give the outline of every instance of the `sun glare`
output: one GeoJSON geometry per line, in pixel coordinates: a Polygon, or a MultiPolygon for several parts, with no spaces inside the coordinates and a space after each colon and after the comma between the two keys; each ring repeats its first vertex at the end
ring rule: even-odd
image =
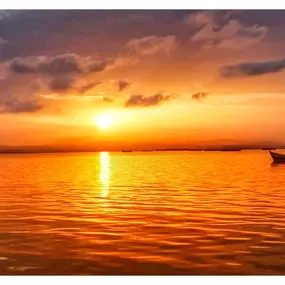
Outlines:
{"type": "Polygon", "coordinates": [[[98,128],[102,129],[106,129],[110,127],[113,123],[113,116],[109,114],[105,114],[101,115],[95,118],[95,124],[96,124],[98,128]]]}

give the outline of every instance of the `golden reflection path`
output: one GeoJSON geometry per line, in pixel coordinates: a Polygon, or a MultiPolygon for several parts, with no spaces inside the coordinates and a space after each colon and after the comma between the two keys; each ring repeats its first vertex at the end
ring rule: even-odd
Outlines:
{"type": "Polygon", "coordinates": [[[100,179],[102,192],[101,190],[101,196],[102,198],[106,198],[108,196],[109,192],[110,174],[110,160],[109,153],[107,152],[100,152],[100,179]]]}

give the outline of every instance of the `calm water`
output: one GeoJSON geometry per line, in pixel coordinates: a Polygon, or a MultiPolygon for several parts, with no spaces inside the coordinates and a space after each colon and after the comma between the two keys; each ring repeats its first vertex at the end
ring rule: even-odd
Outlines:
{"type": "Polygon", "coordinates": [[[281,274],[285,273],[285,165],[272,166],[268,152],[264,151],[246,152],[179,152],[139,153],[55,154],[0,155],[0,274],[281,274]]]}

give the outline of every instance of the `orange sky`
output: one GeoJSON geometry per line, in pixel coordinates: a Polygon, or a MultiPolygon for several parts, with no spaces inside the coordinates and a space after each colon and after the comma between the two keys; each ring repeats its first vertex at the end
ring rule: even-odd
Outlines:
{"type": "Polygon", "coordinates": [[[0,122],[1,126],[0,145],[58,145],[100,149],[179,147],[197,147],[221,145],[242,145],[285,144],[285,122],[284,71],[284,36],[282,32],[285,21],[283,11],[145,11],[121,12],[85,11],[23,11],[5,14],[0,20],[0,122]],[[110,114],[113,119],[109,129],[100,129],[95,122],[101,114],[110,114]]]}

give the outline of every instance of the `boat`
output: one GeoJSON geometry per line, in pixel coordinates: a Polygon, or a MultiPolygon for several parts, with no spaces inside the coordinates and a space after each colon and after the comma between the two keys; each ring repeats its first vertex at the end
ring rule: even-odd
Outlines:
{"type": "Polygon", "coordinates": [[[285,163],[285,154],[282,154],[271,151],[269,151],[270,154],[275,164],[276,163],[285,163]]]}

